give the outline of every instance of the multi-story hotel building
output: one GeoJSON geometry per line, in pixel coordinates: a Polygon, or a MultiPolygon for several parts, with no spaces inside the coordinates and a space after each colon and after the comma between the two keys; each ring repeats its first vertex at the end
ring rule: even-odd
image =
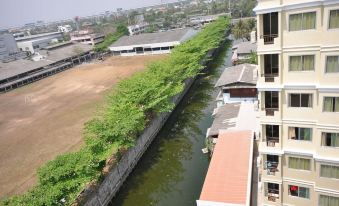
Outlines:
{"type": "Polygon", "coordinates": [[[310,206],[339,206],[339,0],[258,0],[258,5],[254,10],[257,15],[259,76],[257,86],[259,93],[260,116],[259,169],[259,205],[310,206]]]}

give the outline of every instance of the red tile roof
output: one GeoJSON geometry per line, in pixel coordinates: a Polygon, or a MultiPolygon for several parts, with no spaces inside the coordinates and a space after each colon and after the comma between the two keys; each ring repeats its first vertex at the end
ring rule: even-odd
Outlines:
{"type": "Polygon", "coordinates": [[[248,195],[250,195],[251,184],[249,184],[251,180],[252,164],[253,132],[248,130],[244,131],[235,131],[229,130],[219,134],[219,135],[214,151],[205,180],[200,198],[200,201],[206,201],[233,204],[249,205],[249,200],[248,195]]]}

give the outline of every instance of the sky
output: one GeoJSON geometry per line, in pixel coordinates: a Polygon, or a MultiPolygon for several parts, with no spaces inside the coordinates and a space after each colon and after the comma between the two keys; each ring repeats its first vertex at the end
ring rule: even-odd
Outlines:
{"type": "Polygon", "coordinates": [[[50,21],[73,18],[76,16],[84,16],[98,14],[105,11],[116,11],[116,8],[121,8],[125,9],[136,8],[163,3],[170,3],[178,0],[107,0],[0,0],[0,28],[5,28],[19,26],[40,20],[47,22],[50,21]]]}

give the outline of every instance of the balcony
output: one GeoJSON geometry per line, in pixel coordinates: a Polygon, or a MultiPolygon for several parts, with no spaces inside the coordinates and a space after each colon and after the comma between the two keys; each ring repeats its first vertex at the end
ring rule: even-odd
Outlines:
{"type": "Polygon", "coordinates": [[[266,146],[271,147],[275,147],[277,143],[278,145],[279,141],[279,137],[267,137],[266,144],[266,146]]]}
{"type": "Polygon", "coordinates": [[[260,39],[263,39],[264,43],[264,45],[274,44],[274,39],[279,37],[278,36],[279,25],[278,18],[278,12],[273,12],[271,13],[263,14],[262,31],[262,35],[260,35],[260,39]]]}
{"type": "Polygon", "coordinates": [[[280,198],[280,185],[275,183],[266,182],[265,185],[265,197],[267,198],[266,200],[271,203],[274,202],[278,202],[278,201],[280,198]]]}
{"type": "Polygon", "coordinates": [[[274,44],[274,39],[278,37],[278,34],[269,34],[267,35],[261,35],[260,38],[264,40],[264,45],[274,44]]]}
{"type": "Polygon", "coordinates": [[[264,108],[266,116],[274,116],[275,112],[278,111],[279,111],[279,93],[274,91],[265,91],[264,96],[264,108]]]}
{"type": "Polygon", "coordinates": [[[264,73],[260,75],[265,78],[265,82],[275,82],[275,77],[278,77],[279,75],[279,55],[277,54],[265,54],[264,57],[264,64],[263,62],[264,67],[263,71],[264,73]]]}
{"type": "Polygon", "coordinates": [[[263,168],[267,173],[267,175],[275,175],[276,172],[279,172],[278,165],[279,167],[279,156],[277,155],[266,155],[266,162],[265,160],[264,168],[263,168]]]}

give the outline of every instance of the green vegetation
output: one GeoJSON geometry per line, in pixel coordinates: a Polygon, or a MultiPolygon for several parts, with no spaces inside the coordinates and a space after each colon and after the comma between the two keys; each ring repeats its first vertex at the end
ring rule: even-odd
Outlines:
{"type": "Polygon", "coordinates": [[[256,21],[253,19],[248,19],[246,20],[240,20],[236,23],[232,29],[232,33],[235,39],[245,39],[249,41],[250,39],[250,35],[251,31],[255,30],[256,26],[256,21]]]}
{"type": "Polygon", "coordinates": [[[149,122],[157,115],[162,112],[171,111],[175,105],[171,102],[173,97],[183,91],[185,79],[196,75],[201,71],[202,67],[200,63],[209,50],[217,47],[224,40],[225,30],[229,24],[229,19],[221,16],[218,20],[208,25],[192,39],[175,48],[166,60],[158,61],[149,64],[147,70],[137,74],[130,79],[122,80],[117,87],[113,89],[107,99],[105,107],[101,109],[97,117],[85,124],[85,144],[80,151],[62,155],[51,161],[38,170],[38,185],[23,195],[13,197],[0,203],[4,205],[46,206],[49,205],[71,205],[77,196],[86,186],[89,182],[98,182],[102,177],[102,169],[106,164],[106,160],[114,155],[117,160],[121,155],[121,151],[133,146],[136,140],[146,127],[149,122]]]}
{"type": "Polygon", "coordinates": [[[122,25],[118,25],[117,28],[116,32],[110,34],[106,36],[103,42],[95,46],[95,51],[102,51],[107,50],[107,49],[110,45],[116,41],[121,37],[129,34],[129,32],[126,26],[122,25]]]}

